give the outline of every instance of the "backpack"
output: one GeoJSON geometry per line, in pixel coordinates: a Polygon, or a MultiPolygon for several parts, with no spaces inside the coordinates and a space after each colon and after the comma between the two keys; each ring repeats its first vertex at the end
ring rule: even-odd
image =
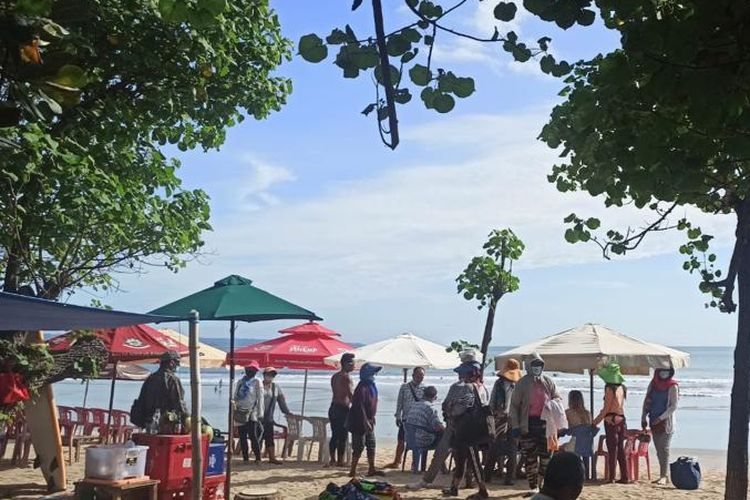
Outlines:
{"type": "Polygon", "coordinates": [[[699,463],[695,458],[682,456],[670,465],[671,479],[674,486],[678,489],[691,490],[695,490],[699,488],[701,480],[701,471],[699,463]]]}
{"type": "Polygon", "coordinates": [[[148,423],[146,420],[145,410],[139,398],[134,400],[130,410],[130,421],[136,426],[140,428],[145,428],[148,423]]]}

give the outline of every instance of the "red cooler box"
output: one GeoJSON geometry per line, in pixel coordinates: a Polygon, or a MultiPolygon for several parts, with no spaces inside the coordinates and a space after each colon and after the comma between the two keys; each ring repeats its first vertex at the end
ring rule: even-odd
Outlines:
{"type": "MultiPolygon", "coordinates": [[[[132,439],[136,444],[150,447],[147,454],[145,474],[152,479],[160,480],[159,488],[160,498],[167,492],[188,490],[188,498],[192,482],[192,448],[191,435],[133,434],[132,439]]],[[[203,463],[206,463],[208,447],[208,435],[202,435],[202,451],[203,463]]]]}
{"type": "Polygon", "coordinates": [[[207,476],[204,478],[203,497],[204,500],[225,500],[225,486],[226,476],[224,473],[219,475],[207,476]]]}

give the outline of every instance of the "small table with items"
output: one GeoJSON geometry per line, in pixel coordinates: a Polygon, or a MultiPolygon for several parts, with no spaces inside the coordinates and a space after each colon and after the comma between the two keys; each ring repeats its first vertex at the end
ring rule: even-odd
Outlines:
{"type": "Polygon", "coordinates": [[[86,499],[94,498],[94,494],[97,490],[110,496],[114,500],[123,500],[128,498],[139,499],[157,500],[159,480],[154,480],[147,477],[146,477],[119,480],[109,480],[85,478],[75,483],[75,499],[86,500],[86,499]]]}

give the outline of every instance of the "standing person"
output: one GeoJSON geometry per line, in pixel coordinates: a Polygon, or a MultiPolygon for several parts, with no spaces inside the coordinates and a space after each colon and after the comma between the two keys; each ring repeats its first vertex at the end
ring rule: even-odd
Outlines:
{"type": "Polygon", "coordinates": [[[661,485],[667,484],[668,478],[670,447],[672,437],[674,430],[674,414],[677,408],[679,397],[679,388],[678,383],[674,378],[674,368],[660,369],[655,370],[653,379],[648,387],[643,406],[641,425],[644,430],[650,425],[658,458],[660,470],[659,478],[654,482],[661,485]]]}
{"type": "MultiPolygon", "coordinates": [[[[138,411],[131,411],[131,419],[133,423],[142,428],[151,426],[158,410],[161,417],[168,412],[175,412],[181,423],[188,414],[184,400],[184,391],[180,379],[175,373],[180,363],[180,355],[175,351],[168,351],[161,355],[159,368],[144,381],[138,398],[133,405],[138,411]]],[[[154,422],[158,428],[160,422],[154,422]]]]}
{"type": "Polygon", "coordinates": [[[504,485],[510,485],[514,483],[517,453],[516,444],[510,433],[509,415],[508,413],[515,385],[522,377],[519,361],[511,358],[507,360],[502,369],[497,373],[498,377],[493,387],[490,399],[490,407],[495,423],[495,434],[489,448],[484,465],[486,482],[491,482],[496,464],[500,467],[500,472],[505,474],[504,485]],[[507,470],[505,466],[505,460],[507,456],[507,470]]]}
{"type": "Polygon", "coordinates": [[[485,498],[489,497],[484,481],[477,447],[479,442],[475,440],[478,434],[477,421],[472,418],[472,413],[476,411],[482,411],[479,407],[488,405],[489,395],[482,381],[482,369],[481,364],[475,361],[461,363],[455,370],[459,376],[459,381],[452,385],[443,403],[443,410],[448,420],[452,423],[454,430],[450,445],[455,459],[455,469],[450,487],[443,490],[444,496],[457,496],[460,484],[466,472],[467,462],[479,486],[478,492],[467,498],[485,498]]]}
{"type": "Polygon", "coordinates": [[[248,437],[250,441],[256,464],[260,464],[261,460],[260,441],[260,435],[262,431],[262,424],[264,407],[263,402],[263,390],[260,382],[256,377],[260,367],[257,361],[252,361],[244,368],[245,374],[238,382],[235,394],[235,423],[238,427],[239,437],[243,460],[246,464],[249,460],[248,451],[248,437]]]}
{"type": "Polygon", "coordinates": [[[353,392],[353,386],[350,374],[354,369],[354,355],[350,353],[343,353],[340,360],[340,370],[331,377],[332,400],[329,408],[328,415],[331,427],[331,438],[329,442],[329,450],[330,458],[329,467],[336,466],[341,467],[345,466],[345,456],[347,441],[347,435],[346,422],[349,414],[353,392]]]}
{"type": "Polygon", "coordinates": [[[511,434],[515,438],[520,438],[519,444],[524,456],[525,470],[530,490],[529,496],[538,492],[539,482],[544,476],[551,455],[548,449],[545,420],[540,419],[547,401],[553,399],[560,399],[556,386],[552,378],[544,374],[544,359],[537,353],[533,353],[527,365],[527,372],[516,385],[512,395],[510,413],[511,434]]]}
{"type": "Polygon", "coordinates": [[[620,472],[620,479],[616,482],[624,485],[628,483],[627,465],[624,448],[626,436],[626,422],[624,408],[624,404],[627,397],[627,391],[619,364],[611,362],[599,369],[598,374],[605,383],[604,405],[601,411],[592,424],[597,427],[603,420],[604,423],[608,456],[608,465],[609,473],[608,482],[615,483],[616,464],[619,464],[620,472]]]}
{"type": "Polygon", "coordinates": [[[263,371],[263,399],[264,403],[263,420],[263,436],[265,445],[269,460],[269,463],[278,465],[283,463],[276,459],[275,452],[274,429],[274,418],[275,410],[277,405],[284,415],[293,415],[289,409],[280,386],[273,381],[278,371],[272,367],[266,367],[263,371]]]}
{"type": "Polygon", "coordinates": [[[383,367],[364,362],[359,371],[360,380],[352,396],[348,422],[348,429],[352,436],[352,462],[350,468],[350,476],[355,478],[358,462],[365,448],[368,464],[367,476],[383,476],[383,472],[375,468],[376,439],[374,431],[378,400],[378,392],[375,382],[375,376],[383,367]]]}
{"type": "Polygon", "coordinates": [[[397,398],[397,404],[395,416],[398,429],[398,433],[396,453],[394,460],[391,464],[385,466],[385,468],[396,468],[400,467],[405,447],[405,431],[403,423],[409,411],[414,403],[422,400],[424,387],[422,384],[425,376],[425,370],[421,367],[415,367],[412,371],[412,380],[403,384],[400,388],[397,398]]]}

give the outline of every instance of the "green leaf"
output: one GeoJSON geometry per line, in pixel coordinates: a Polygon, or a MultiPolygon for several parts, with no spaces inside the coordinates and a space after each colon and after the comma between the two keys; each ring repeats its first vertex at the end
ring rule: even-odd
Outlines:
{"type": "Polygon", "coordinates": [[[594,11],[587,9],[582,9],[579,13],[576,19],[579,25],[583,26],[587,26],[592,25],[595,19],[595,15],[594,11]]]}
{"type": "Polygon", "coordinates": [[[361,5],[363,0],[354,0],[352,5],[351,10],[354,11],[361,5]]]}
{"type": "Polygon", "coordinates": [[[409,102],[412,98],[412,96],[408,89],[398,89],[394,95],[394,101],[400,104],[405,104],[409,102]]]}
{"type": "Polygon", "coordinates": [[[469,96],[474,93],[475,89],[475,83],[473,79],[469,77],[458,77],[454,83],[453,88],[453,94],[460,98],[465,98],[469,96]]]}
{"type": "Polygon", "coordinates": [[[451,95],[437,92],[432,101],[432,106],[437,112],[442,113],[448,113],[454,108],[455,104],[455,100],[451,95]]]}
{"type": "Polygon", "coordinates": [[[505,22],[508,22],[514,19],[517,11],[517,7],[514,3],[510,2],[499,2],[494,9],[494,17],[498,20],[505,22]]]}
{"type": "MultiPolygon", "coordinates": [[[[389,65],[391,85],[396,85],[400,78],[400,74],[398,69],[393,65],[389,65]]],[[[384,79],[381,66],[378,65],[375,69],[374,74],[376,81],[382,85],[384,84],[384,79]]]]}
{"type": "Polygon", "coordinates": [[[221,14],[226,10],[227,6],[227,0],[200,0],[198,4],[200,7],[210,12],[213,16],[217,16],[221,14]]]}
{"type": "Polygon", "coordinates": [[[601,224],[600,220],[596,218],[590,218],[585,221],[586,228],[587,227],[591,230],[595,230],[599,228],[601,224]]]}
{"type": "Polygon", "coordinates": [[[432,74],[430,69],[425,66],[419,64],[415,64],[409,71],[410,78],[415,85],[426,86],[430,82],[432,78],[432,74]]]}
{"type": "Polygon", "coordinates": [[[404,65],[414,59],[418,53],[418,48],[413,49],[415,50],[406,53],[401,57],[401,61],[404,65]]]}
{"type": "Polygon", "coordinates": [[[386,49],[389,56],[394,57],[400,56],[407,52],[411,49],[411,44],[403,35],[399,34],[395,34],[390,36],[387,40],[386,45],[386,49]]]}
{"type": "Polygon", "coordinates": [[[375,110],[376,106],[376,103],[370,103],[367,107],[362,110],[361,113],[366,116],[370,114],[371,112],[375,110]]]}
{"type": "Polygon", "coordinates": [[[317,63],[325,59],[328,54],[328,48],[323,44],[323,40],[315,34],[309,34],[302,37],[299,42],[298,49],[300,55],[308,62],[317,63]]]}
{"type": "Polygon", "coordinates": [[[346,43],[348,40],[347,34],[343,31],[335,27],[327,38],[326,36],[326,43],[332,45],[338,45],[346,43]]]}

